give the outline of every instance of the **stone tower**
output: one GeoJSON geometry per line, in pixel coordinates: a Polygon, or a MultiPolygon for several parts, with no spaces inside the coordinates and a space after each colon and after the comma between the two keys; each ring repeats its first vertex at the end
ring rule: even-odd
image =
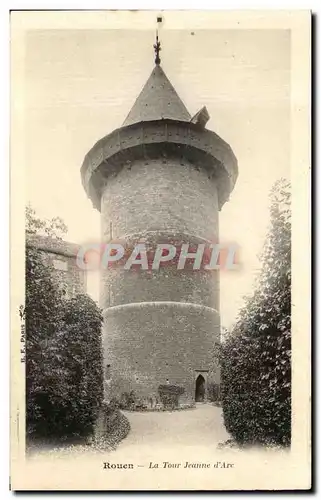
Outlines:
{"type": "MultiPolygon", "coordinates": [[[[219,229],[218,214],[234,186],[237,176],[237,161],[229,145],[213,132],[204,128],[209,117],[205,106],[192,118],[156,58],[156,65],[122,126],[97,142],[86,156],[81,171],[83,185],[94,206],[101,214],[101,242],[121,241],[130,246],[143,242],[151,249],[158,243],[173,243],[177,246],[187,243],[192,247],[200,243],[218,242],[219,229]]],[[[161,267],[158,271],[137,269],[125,270],[121,267],[101,270],[100,300],[104,313],[103,339],[105,358],[105,383],[108,398],[132,391],[147,405],[154,405],[159,386],[164,384],[177,385],[185,389],[179,404],[193,404],[200,388],[200,398],[205,397],[211,383],[218,384],[220,375],[217,357],[217,348],[220,342],[219,293],[219,271],[192,270],[188,269],[180,270],[174,265],[161,267]]]]}

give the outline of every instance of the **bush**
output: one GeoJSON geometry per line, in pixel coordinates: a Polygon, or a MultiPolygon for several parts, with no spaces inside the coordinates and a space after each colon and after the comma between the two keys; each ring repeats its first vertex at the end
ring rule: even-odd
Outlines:
{"type": "Polygon", "coordinates": [[[54,371],[60,379],[60,384],[64,386],[64,392],[63,397],[52,394],[52,401],[54,406],[60,408],[66,433],[74,435],[87,435],[93,432],[94,427],[103,398],[103,363],[101,339],[101,332],[102,318],[100,310],[92,299],[86,295],[80,295],[65,302],[63,321],[63,328],[59,336],[59,342],[55,345],[61,361],[54,371]]]}
{"type": "MultiPolygon", "coordinates": [[[[52,277],[50,269],[43,262],[40,251],[26,248],[26,293],[24,307],[19,308],[23,323],[22,328],[26,342],[26,419],[27,435],[34,437],[61,438],[65,439],[75,436],[84,436],[93,432],[94,424],[98,414],[98,409],[103,397],[103,380],[101,334],[102,317],[99,308],[87,295],[80,295],[73,299],[67,301],[63,291],[52,277]]],[[[49,223],[39,221],[32,210],[27,211],[28,232],[36,233],[39,228],[54,238],[53,232],[63,226],[62,222],[56,219],[49,223]]]]}
{"type": "MultiPolygon", "coordinates": [[[[25,305],[20,309],[21,319],[26,322],[22,327],[25,333],[26,345],[26,416],[28,433],[45,433],[47,414],[46,409],[50,403],[49,391],[53,385],[51,369],[55,364],[54,354],[51,349],[55,337],[62,327],[62,320],[64,299],[62,293],[53,281],[49,269],[43,263],[39,253],[33,250],[27,249],[26,254],[26,286],[25,305]]],[[[51,420],[56,418],[55,410],[52,415],[51,420]]]]}
{"type": "Polygon", "coordinates": [[[213,383],[209,383],[208,388],[207,396],[209,401],[217,403],[220,401],[220,385],[218,384],[213,383]]]}
{"type": "Polygon", "coordinates": [[[222,344],[221,353],[221,389],[224,420],[226,428],[236,441],[241,444],[275,444],[287,446],[291,443],[291,232],[289,202],[289,193],[287,184],[281,181],[274,187],[271,210],[271,229],[265,245],[262,271],[254,294],[247,301],[232,332],[222,344]]]}
{"type": "Polygon", "coordinates": [[[115,400],[109,403],[103,402],[100,411],[100,417],[98,421],[98,426],[95,435],[91,444],[96,447],[103,449],[114,448],[121,440],[125,438],[130,430],[130,425],[128,419],[119,411],[117,402],[115,400]]]}
{"type": "Polygon", "coordinates": [[[291,341],[287,332],[281,339],[276,336],[259,337],[255,339],[243,336],[233,336],[225,342],[222,348],[221,374],[222,382],[222,401],[224,420],[227,430],[239,444],[276,444],[289,445],[291,438],[291,406],[290,367],[288,348],[287,344],[291,341]]]}
{"type": "Polygon", "coordinates": [[[132,392],[123,392],[121,395],[119,403],[119,408],[127,410],[131,410],[135,409],[137,402],[137,397],[134,391],[130,391],[132,392]]]}
{"type": "MultiPolygon", "coordinates": [[[[60,330],[47,339],[46,346],[43,350],[41,364],[37,365],[37,371],[33,373],[28,372],[27,382],[29,390],[27,394],[27,427],[30,434],[64,438],[74,436],[87,436],[93,432],[100,405],[103,399],[102,358],[100,332],[102,318],[96,305],[88,296],[79,296],[64,303],[62,308],[63,312],[60,323],[60,330]]],[[[32,331],[27,336],[27,366],[35,364],[35,352],[31,351],[28,339],[32,338],[32,331]]]]}
{"type": "Polygon", "coordinates": [[[174,385],[160,385],[158,389],[158,392],[162,403],[165,409],[174,409],[178,407],[179,401],[179,396],[183,394],[186,390],[182,387],[174,385]]]}

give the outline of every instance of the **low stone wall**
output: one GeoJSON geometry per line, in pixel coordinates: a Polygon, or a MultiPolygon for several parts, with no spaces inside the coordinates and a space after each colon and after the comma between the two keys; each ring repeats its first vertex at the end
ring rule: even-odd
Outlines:
{"type": "Polygon", "coordinates": [[[195,409],[196,405],[191,403],[192,404],[187,404],[174,408],[165,408],[162,406],[157,407],[153,408],[147,408],[131,409],[127,409],[123,411],[136,412],[145,412],[143,413],[150,412],[166,412],[179,411],[195,409]]]}
{"type": "Polygon", "coordinates": [[[102,410],[97,423],[95,435],[92,443],[90,444],[94,447],[100,449],[115,449],[120,442],[127,436],[130,430],[130,424],[128,420],[124,414],[119,410],[115,409],[112,413],[105,415],[102,410]]]}

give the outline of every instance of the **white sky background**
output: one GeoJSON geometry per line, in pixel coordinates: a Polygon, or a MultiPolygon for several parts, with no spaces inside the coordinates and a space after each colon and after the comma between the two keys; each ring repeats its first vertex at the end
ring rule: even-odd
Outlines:
{"type": "MultiPolygon", "coordinates": [[[[164,30],[160,34],[162,67],[191,114],[195,114],[201,106],[206,105],[211,117],[206,127],[217,133],[231,145],[239,164],[239,177],[229,202],[225,204],[220,214],[220,238],[222,242],[236,242],[241,248],[242,270],[221,272],[221,316],[223,325],[229,327],[233,322],[246,294],[252,292],[254,275],[259,266],[258,254],[262,248],[269,221],[269,205],[268,194],[275,180],[290,175],[290,30],[192,30],[164,30]]],[[[121,125],[153,68],[154,25],[150,30],[33,30],[28,32],[25,39],[25,127],[26,133],[25,152],[27,179],[27,198],[40,217],[62,216],[69,229],[67,239],[79,243],[100,240],[100,213],[94,210],[81,185],[80,169],[84,156],[96,141],[121,125]]],[[[98,295],[98,281],[93,276],[89,281],[89,292],[95,299],[98,295]]]]}

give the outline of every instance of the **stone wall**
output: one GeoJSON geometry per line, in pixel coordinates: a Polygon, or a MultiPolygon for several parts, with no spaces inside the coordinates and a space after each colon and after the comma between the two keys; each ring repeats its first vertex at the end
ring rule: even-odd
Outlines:
{"type": "MultiPolygon", "coordinates": [[[[187,269],[177,270],[176,266],[167,265],[158,271],[135,269],[126,271],[116,267],[101,272],[101,306],[104,310],[104,326],[103,337],[106,365],[110,374],[109,395],[119,397],[122,393],[132,391],[148,405],[151,400],[158,397],[158,388],[160,384],[181,385],[186,391],[180,399],[181,405],[194,402],[196,373],[205,372],[207,382],[219,383],[219,369],[216,351],[220,341],[219,298],[219,277],[218,272],[187,269]]],[[[186,160],[172,157],[158,160],[135,160],[109,177],[102,194],[101,207],[102,241],[106,243],[111,241],[134,244],[143,242],[149,247],[161,243],[216,243],[219,237],[217,188],[215,179],[186,160]]]]}
{"type": "Polygon", "coordinates": [[[132,391],[148,405],[151,398],[158,398],[158,385],[165,384],[184,386],[185,394],[180,398],[180,403],[193,402],[195,395],[195,386],[196,374],[200,371],[208,371],[208,381],[219,383],[220,376],[217,355],[217,350],[220,340],[220,326],[218,313],[212,309],[197,305],[171,302],[143,302],[139,304],[125,305],[106,309],[104,315],[105,322],[104,343],[105,362],[110,365],[110,374],[111,380],[109,397],[120,397],[122,393],[132,391]]]}
{"type": "Polygon", "coordinates": [[[36,235],[28,235],[26,241],[27,247],[32,248],[38,251],[42,258],[44,263],[50,268],[53,277],[65,291],[67,299],[79,294],[85,294],[87,286],[86,283],[86,271],[79,268],[76,261],[79,246],[60,239],[36,235]]]}
{"type": "Polygon", "coordinates": [[[196,167],[187,161],[173,158],[159,160],[134,161],[123,167],[121,171],[109,177],[103,193],[101,203],[102,241],[110,240],[110,223],[112,223],[112,238],[120,238],[137,233],[141,235],[146,231],[182,233],[195,237],[199,237],[209,241],[215,240],[218,236],[218,203],[216,183],[214,178],[209,178],[206,171],[196,167]]]}

